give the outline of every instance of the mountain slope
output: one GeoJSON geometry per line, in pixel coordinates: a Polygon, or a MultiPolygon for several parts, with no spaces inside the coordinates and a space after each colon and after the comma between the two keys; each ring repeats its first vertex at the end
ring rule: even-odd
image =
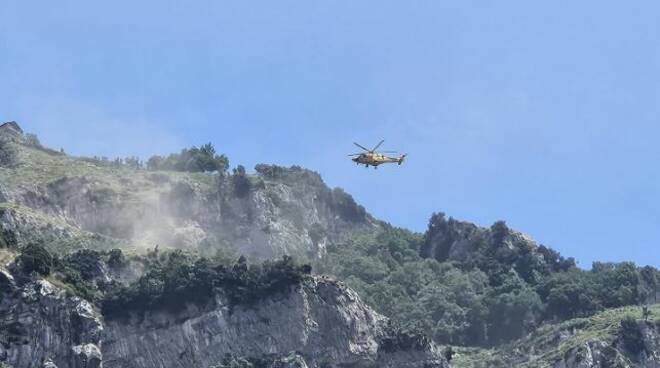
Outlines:
{"type": "MultiPolygon", "coordinates": [[[[624,306],[656,303],[660,295],[660,272],[652,267],[641,268],[631,263],[594,263],[591,270],[579,269],[574,262],[500,221],[487,228],[434,213],[424,235],[396,228],[374,218],[340,189],[329,189],[317,173],[297,167],[258,165],[250,175],[240,165],[228,173],[226,157],[216,155],[211,144],[152,159],[145,166],[137,159],[76,158],[42,147],[36,138],[22,133],[17,125],[0,126],[0,157],[0,185],[0,261],[8,267],[1,312],[0,362],[10,360],[22,368],[31,357],[46,358],[42,349],[21,340],[31,314],[52,315],[59,325],[29,336],[56,342],[53,359],[61,366],[84,364],[75,359],[96,359],[97,349],[106,366],[136,364],[136,368],[157,366],[160,355],[172,364],[229,367],[274,366],[327,367],[331,360],[381,366],[405,366],[427,360],[445,365],[433,343],[420,337],[419,331],[438,343],[461,347],[454,367],[473,367],[476,361],[507,365],[579,367],[580,345],[546,337],[546,331],[580,330],[614,337],[614,330],[601,330],[596,314],[624,306]],[[76,328],[73,295],[87,300],[105,330],[101,337],[80,338],[63,331],[76,328]],[[18,296],[45,288],[58,300],[32,304],[18,296]],[[310,263],[318,274],[328,274],[345,283],[350,289],[318,275],[310,277],[308,267],[296,268],[285,254],[310,263]],[[340,338],[328,335],[335,323],[345,329],[340,338]],[[45,286],[32,272],[42,272],[50,286],[45,286]],[[148,342],[144,350],[135,350],[139,340],[148,342]],[[233,323],[231,338],[221,332],[233,323]],[[199,321],[218,328],[199,328],[199,321]],[[304,320],[290,329],[284,324],[304,320]],[[325,298],[326,291],[340,297],[325,298]],[[295,343],[305,347],[302,351],[292,347],[295,343]],[[385,320],[379,313],[392,319],[391,326],[385,320]],[[241,343],[227,347],[234,338],[241,343]],[[156,336],[169,336],[166,343],[156,336]],[[240,314],[248,320],[234,319],[240,314]]],[[[643,359],[622,351],[613,338],[605,338],[588,345],[594,362],[599,347],[612,346],[630,367],[641,366],[643,359]]],[[[658,354],[657,345],[649,344],[648,355],[658,354]]]]}
{"type": "Polygon", "coordinates": [[[75,158],[23,142],[19,147],[18,164],[0,169],[0,215],[4,217],[5,230],[22,243],[37,232],[52,242],[70,243],[73,238],[90,247],[106,249],[114,247],[144,249],[157,245],[168,248],[186,248],[212,251],[219,247],[232,247],[239,253],[258,258],[275,258],[284,254],[291,254],[303,257],[318,257],[324,253],[327,244],[349,237],[354,233],[375,231],[380,225],[340,189],[329,189],[316,173],[296,167],[290,169],[259,164],[255,175],[249,176],[242,172],[233,175],[141,170],[99,159],[75,158]]]}

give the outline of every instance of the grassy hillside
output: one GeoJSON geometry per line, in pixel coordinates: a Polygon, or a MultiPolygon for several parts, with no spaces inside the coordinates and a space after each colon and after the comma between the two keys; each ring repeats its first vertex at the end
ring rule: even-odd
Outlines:
{"type": "MultiPolygon", "coordinates": [[[[571,352],[580,353],[588,343],[601,342],[610,349],[610,353],[614,360],[619,360],[627,364],[634,364],[634,358],[621,341],[622,321],[631,318],[643,324],[642,308],[636,306],[613,309],[604,311],[587,318],[579,318],[556,324],[550,324],[541,327],[525,338],[495,350],[491,349],[454,348],[456,354],[452,363],[455,368],[512,367],[510,366],[536,368],[551,367],[571,352]]],[[[660,329],[660,305],[654,305],[649,308],[652,315],[648,318],[648,325],[657,330],[660,329]]]]}
{"type": "MultiPolygon", "coordinates": [[[[18,159],[20,164],[10,168],[0,168],[0,180],[9,190],[28,185],[38,186],[45,185],[63,177],[91,177],[113,189],[127,193],[135,189],[142,190],[154,188],[153,182],[150,178],[154,172],[143,170],[138,170],[122,165],[115,165],[109,161],[105,164],[100,160],[75,157],[24,145],[19,145],[19,154],[18,159]]],[[[193,181],[201,185],[212,185],[212,178],[202,173],[193,173],[169,171],[159,173],[174,179],[193,181]]]]}

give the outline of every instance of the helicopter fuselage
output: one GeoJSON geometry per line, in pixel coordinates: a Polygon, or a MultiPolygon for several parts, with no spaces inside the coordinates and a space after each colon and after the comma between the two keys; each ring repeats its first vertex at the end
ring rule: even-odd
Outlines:
{"type": "Polygon", "coordinates": [[[390,163],[394,163],[401,164],[406,156],[396,157],[392,157],[388,156],[378,153],[364,153],[352,159],[356,164],[363,164],[367,166],[372,166],[376,167],[382,164],[390,163]]]}
{"type": "Polygon", "coordinates": [[[369,149],[359,144],[354,142],[354,145],[358,147],[365,152],[352,154],[348,155],[352,157],[352,161],[359,165],[361,164],[367,167],[372,166],[375,168],[382,164],[391,163],[396,163],[399,165],[401,165],[406,157],[406,154],[396,157],[387,156],[382,153],[386,152],[380,152],[376,151],[382,144],[385,140],[381,140],[373,149],[369,149]]]}

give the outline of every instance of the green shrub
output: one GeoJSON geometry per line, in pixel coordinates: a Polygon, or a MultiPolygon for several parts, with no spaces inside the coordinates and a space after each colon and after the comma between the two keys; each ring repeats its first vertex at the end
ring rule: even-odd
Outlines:
{"type": "Polygon", "coordinates": [[[23,271],[28,274],[35,272],[43,276],[48,276],[50,273],[53,266],[54,258],[42,245],[35,243],[30,243],[22,249],[18,259],[23,271]]]}
{"type": "Polygon", "coordinates": [[[58,272],[61,273],[62,281],[66,283],[76,295],[91,302],[96,302],[99,298],[99,291],[95,285],[83,277],[80,272],[73,268],[64,266],[65,267],[58,267],[58,272]]]}
{"type": "Polygon", "coordinates": [[[89,249],[82,249],[71,254],[66,257],[65,260],[67,266],[72,268],[79,273],[83,280],[88,281],[96,277],[101,276],[103,268],[101,261],[101,253],[97,251],[89,249]]]}
{"type": "Polygon", "coordinates": [[[128,262],[125,257],[121,249],[113,249],[109,252],[107,264],[112,269],[118,270],[126,266],[128,262]]]}

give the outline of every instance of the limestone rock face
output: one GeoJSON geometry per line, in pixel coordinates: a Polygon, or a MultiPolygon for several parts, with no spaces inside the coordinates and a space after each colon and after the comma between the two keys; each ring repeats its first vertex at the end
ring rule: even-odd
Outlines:
{"type": "Polygon", "coordinates": [[[88,302],[77,297],[68,297],[64,291],[45,280],[35,280],[18,287],[14,284],[4,288],[0,302],[0,361],[4,361],[17,368],[38,366],[51,367],[95,368],[100,366],[101,358],[100,344],[103,331],[103,327],[100,316],[88,302]]]}
{"type": "Polygon", "coordinates": [[[65,291],[45,280],[14,280],[8,271],[3,271],[3,288],[0,306],[0,360],[16,368],[40,367],[79,368],[148,368],[219,367],[232,362],[258,362],[265,367],[318,368],[322,367],[445,368],[449,366],[434,344],[422,336],[406,334],[393,327],[388,320],[365,305],[356,293],[339,282],[323,277],[315,277],[284,293],[263,299],[251,307],[229,306],[219,294],[215,303],[205,306],[190,305],[182,312],[153,311],[104,321],[99,312],[85,300],[67,295],[65,291]]]}
{"type": "Polygon", "coordinates": [[[490,228],[480,227],[472,223],[449,218],[445,218],[444,214],[434,214],[431,220],[424,245],[421,251],[422,256],[436,259],[440,261],[470,262],[472,257],[479,255],[481,247],[496,247],[505,248],[511,251],[521,251],[530,252],[543,263],[543,258],[539,251],[539,244],[527,235],[510,229],[503,223],[497,223],[490,228]]]}
{"type": "Polygon", "coordinates": [[[293,254],[313,256],[323,256],[326,244],[343,240],[357,231],[365,231],[377,227],[376,223],[361,206],[355,203],[351,196],[339,189],[330,189],[323,182],[319,174],[298,167],[286,168],[269,165],[256,165],[257,179],[251,190],[244,197],[225,187],[221,208],[223,216],[221,227],[242,251],[263,258],[279,257],[284,254],[293,254]]]}
{"type": "Polygon", "coordinates": [[[423,257],[434,258],[440,261],[452,260],[461,261],[467,260],[480,244],[488,239],[487,229],[481,228],[471,223],[467,222],[458,221],[451,218],[447,220],[443,215],[435,215],[432,219],[422,253],[423,257]]]}
{"type": "Polygon", "coordinates": [[[252,308],[222,306],[206,311],[192,311],[176,316],[163,313],[150,314],[134,319],[130,322],[119,320],[107,321],[103,350],[105,368],[165,368],[220,365],[227,355],[248,359],[261,358],[270,354],[284,354],[295,351],[299,356],[286,364],[293,367],[319,367],[324,363],[334,367],[344,366],[361,367],[416,367],[439,368],[448,366],[430,342],[408,346],[394,346],[386,350],[383,341],[389,338],[386,319],[363,304],[355,292],[332,280],[324,278],[318,278],[292,290],[286,295],[267,299],[252,308]]]}

